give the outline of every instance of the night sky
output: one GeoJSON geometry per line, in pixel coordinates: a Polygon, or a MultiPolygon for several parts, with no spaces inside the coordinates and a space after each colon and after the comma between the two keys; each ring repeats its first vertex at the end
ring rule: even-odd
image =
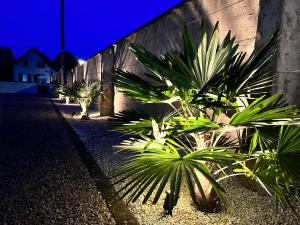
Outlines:
{"type": "MultiPolygon", "coordinates": [[[[66,51],[70,51],[78,57],[83,58],[91,57],[102,49],[123,37],[180,2],[182,0],[79,0],[65,0],[65,39],[66,51]]],[[[37,48],[53,59],[55,55],[59,53],[60,42],[59,35],[59,24],[60,0],[5,0],[0,2],[0,47],[11,47],[16,58],[32,47],[37,48]]]]}

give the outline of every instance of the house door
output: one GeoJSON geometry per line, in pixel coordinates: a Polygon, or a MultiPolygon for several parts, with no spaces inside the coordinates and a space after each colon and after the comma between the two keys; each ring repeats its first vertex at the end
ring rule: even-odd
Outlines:
{"type": "Polygon", "coordinates": [[[19,82],[31,82],[31,74],[24,73],[20,73],[19,76],[19,82]]]}

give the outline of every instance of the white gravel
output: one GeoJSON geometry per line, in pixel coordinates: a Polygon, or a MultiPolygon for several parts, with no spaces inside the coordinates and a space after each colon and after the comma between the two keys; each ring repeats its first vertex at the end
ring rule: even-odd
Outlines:
{"type": "MultiPolygon", "coordinates": [[[[163,217],[163,198],[159,201],[157,205],[152,205],[150,201],[143,206],[140,201],[130,204],[131,209],[141,224],[148,225],[169,225],[174,224],[197,225],[207,224],[212,225],[227,225],[231,224],[250,225],[254,224],[259,225],[281,224],[290,225],[296,225],[300,223],[296,215],[289,210],[284,210],[280,209],[278,213],[275,212],[275,203],[272,197],[268,196],[262,196],[241,186],[234,177],[226,180],[221,183],[227,192],[225,195],[227,202],[227,206],[222,208],[221,212],[217,213],[203,213],[195,209],[185,188],[184,187],[177,205],[174,209],[172,217],[163,217]]],[[[111,149],[111,146],[118,143],[121,139],[118,134],[106,130],[106,117],[99,117],[99,111],[91,111],[91,120],[87,121],[82,121],[75,117],[70,117],[71,113],[79,110],[77,105],[64,105],[58,104],[59,108],[71,126],[81,138],[87,148],[95,158],[102,170],[109,176],[112,171],[124,158],[124,153],[117,153],[111,149]]],[[[296,210],[300,215],[300,206],[296,210]]]]}

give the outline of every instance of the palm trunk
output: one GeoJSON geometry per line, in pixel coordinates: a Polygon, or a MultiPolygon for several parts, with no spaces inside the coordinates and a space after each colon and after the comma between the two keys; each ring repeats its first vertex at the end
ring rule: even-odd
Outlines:
{"type": "Polygon", "coordinates": [[[89,98],[83,98],[79,100],[82,112],[81,110],[81,119],[86,120],[84,119],[89,119],[89,108],[91,101],[91,99],[89,98]]]}
{"type": "MultiPolygon", "coordinates": [[[[202,187],[204,194],[205,195],[201,194],[201,193],[196,184],[194,184],[194,191],[196,195],[196,200],[195,204],[198,210],[205,212],[218,212],[220,208],[220,202],[216,193],[213,189],[211,184],[208,179],[204,176],[197,170],[194,171],[202,187]]],[[[212,144],[206,142],[210,140],[211,136],[212,135],[197,135],[194,137],[197,142],[197,145],[201,148],[205,148],[212,144]]],[[[200,163],[205,163],[209,170],[212,171],[213,168],[209,168],[211,167],[209,163],[202,162],[200,163]]]]}
{"type": "Polygon", "coordinates": [[[202,211],[203,212],[212,212],[214,213],[219,211],[220,209],[220,201],[216,193],[213,189],[212,186],[206,177],[203,176],[200,172],[196,171],[195,170],[196,175],[197,175],[202,187],[204,192],[204,196],[201,194],[196,184],[194,187],[194,190],[196,194],[196,200],[195,204],[198,210],[202,211]]]}
{"type": "MultiPolygon", "coordinates": [[[[208,179],[202,175],[199,171],[195,170],[194,171],[202,187],[204,193],[204,197],[201,193],[196,184],[195,182],[194,187],[194,192],[196,196],[196,200],[194,203],[196,206],[198,210],[205,212],[215,212],[219,211],[220,207],[220,202],[208,179]]],[[[201,135],[195,134],[191,134],[196,144],[197,148],[206,148],[209,144],[206,142],[211,139],[211,135],[206,136],[208,135],[199,134],[201,135]]],[[[188,105],[186,105],[181,100],[180,104],[184,114],[183,116],[187,117],[187,121],[188,121],[188,117],[193,116],[192,110],[190,110],[188,105]]]]}
{"type": "MultiPolygon", "coordinates": [[[[204,195],[204,196],[201,194],[196,184],[194,187],[194,190],[196,194],[196,201],[195,203],[198,210],[205,212],[212,212],[214,213],[219,211],[221,206],[220,204],[220,200],[217,194],[212,187],[212,186],[208,179],[204,176],[198,171],[195,171],[196,174],[198,178],[203,189],[204,195]]],[[[214,137],[214,135],[206,133],[206,134],[198,136],[198,142],[197,140],[198,145],[202,148],[205,148],[210,146],[214,146],[214,141],[219,138],[218,137],[214,137]]],[[[215,117],[215,122],[218,123],[222,122],[224,123],[228,123],[229,119],[225,114],[221,114],[220,116],[215,117]]],[[[211,173],[217,170],[215,169],[212,164],[206,162],[205,164],[211,173]]],[[[228,138],[234,138],[237,134],[233,132],[230,134],[233,136],[228,138]]],[[[208,113],[212,113],[209,110],[208,113]]]]}

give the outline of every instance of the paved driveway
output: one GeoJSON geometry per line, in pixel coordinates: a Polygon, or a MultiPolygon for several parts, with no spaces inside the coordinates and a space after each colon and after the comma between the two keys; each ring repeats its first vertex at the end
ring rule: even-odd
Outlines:
{"type": "Polygon", "coordinates": [[[62,124],[51,103],[48,98],[36,96],[24,95],[6,95],[0,94],[0,224],[9,224],[13,225],[24,224],[37,225],[48,224],[114,224],[112,217],[100,193],[98,193],[94,184],[79,156],[66,128],[62,124]]]}

